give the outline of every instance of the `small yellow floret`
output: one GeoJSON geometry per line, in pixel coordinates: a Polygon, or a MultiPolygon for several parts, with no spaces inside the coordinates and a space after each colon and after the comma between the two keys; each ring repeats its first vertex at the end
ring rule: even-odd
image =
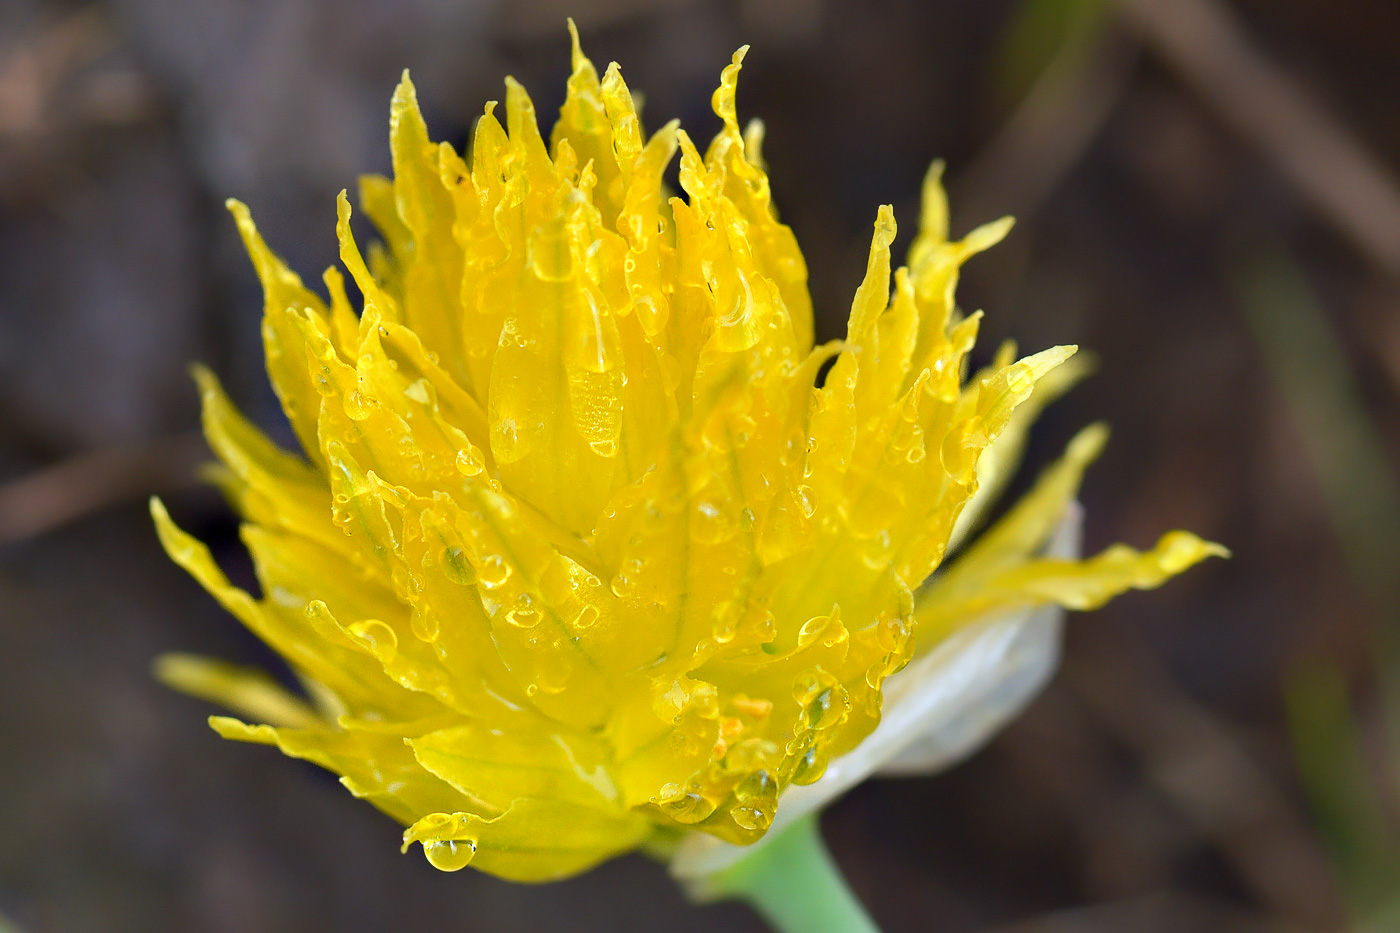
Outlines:
{"type": "Polygon", "coordinates": [[[600,77],[575,41],[566,103],[547,143],[523,87],[507,81],[504,127],[488,104],[465,155],[430,141],[407,75],[392,98],[393,178],[364,178],[358,199],[385,241],[363,256],[350,232],[348,200],[339,199],[340,258],[364,299],[356,315],[339,271],[324,274],[328,301],[306,287],[261,240],[243,204],[229,202],[266,293],[263,329],[269,375],[308,459],[280,450],[237,412],[209,373],[198,372],[207,437],[224,464],[220,480],[239,509],[263,594],[259,600],[231,585],[202,545],[175,527],[158,503],[153,510],[165,549],[304,678],[310,703],[254,673],[183,657],[162,662],[166,680],[264,723],[213,718],[221,736],[273,745],[339,773],[346,787],[401,822],[440,869],[472,865],[509,879],[546,880],[578,872],[609,856],[695,829],[740,844],[763,836],[788,785],[816,781],[832,758],[850,751],[879,723],[882,683],[922,647],[987,614],[1049,601],[1087,609],[1130,586],[1152,586],[1212,552],[1212,546],[1178,532],[1144,555],[1118,547],[1082,564],[1034,558],[1102,439],[1089,433],[1031,497],[918,599],[980,487],[998,486],[1014,460],[1031,411],[1073,379],[1072,347],[1055,348],[963,377],[980,318],[957,314],[952,296],[961,262],[1005,236],[1009,219],[950,243],[937,166],[925,184],[923,224],[905,267],[891,273],[892,209],[882,207],[845,340],[813,348],[806,266],[791,231],[778,221],[758,153],[761,129],[740,133],[734,95],[743,49],[725,70],[712,103],[724,126],[703,155],[674,121],[647,138],[616,64],[600,77]],[[681,197],[668,197],[661,176],[679,150],[681,197]]]}

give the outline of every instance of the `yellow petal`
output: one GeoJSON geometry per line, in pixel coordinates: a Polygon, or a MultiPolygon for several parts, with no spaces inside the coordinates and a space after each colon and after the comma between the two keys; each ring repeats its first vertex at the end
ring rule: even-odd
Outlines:
{"type": "MultiPolygon", "coordinates": [[[[599,76],[572,27],[571,77],[548,145],[529,94],[508,78],[503,108],[488,102],[464,153],[432,140],[407,75],[391,101],[392,178],[363,177],[359,199],[383,241],[355,241],[347,196],[337,199],[339,261],[363,298],[357,314],[341,271],[325,273],[328,302],[316,297],[266,248],[241,205],[231,205],[264,285],[268,371],[309,460],[280,450],[236,412],[210,375],[199,373],[205,425],[263,590],[259,599],[232,586],[204,547],[152,508],[168,553],[292,666],[315,706],[304,705],[265,679],[205,662],[165,662],[165,677],[269,724],[215,718],[221,735],[271,745],[340,773],[346,786],[407,826],[435,865],[534,881],[566,875],[649,841],[697,832],[735,846],[758,841],[779,818],[782,798],[811,801],[833,761],[854,753],[868,774],[896,749],[879,730],[887,681],[924,649],[919,668],[974,634],[953,632],[983,616],[1050,602],[1086,608],[1129,586],[1151,586],[1216,549],[1179,532],[1145,555],[1119,548],[1080,564],[1041,555],[1102,435],[1093,428],[1025,499],[946,570],[939,565],[1011,475],[1035,413],[1079,375],[1068,346],[1017,359],[1011,344],[968,379],[981,313],[962,314],[954,294],[961,264],[1008,233],[1007,218],[951,242],[940,165],[926,177],[919,231],[903,268],[891,254],[897,226],[888,205],[876,213],[864,279],[852,301],[845,339],[814,348],[805,259],[774,207],[758,122],[741,131],[736,87],[746,48],[732,56],[711,102],[722,127],[703,149],[673,121],[647,138],[635,99],[615,63],[599,76]],[[678,159],[678,194],[664,180],[678,159]]],[[[993,696],[1020,667],[989,662],[977,696],[993,696]]],[[[962,666],[950,665],[936,679],[952,691],[962,666]]],[[[845,786],[838,764],[824,786],[845,786]]]]}
{"type": "Polygon", "coordinates": [[[323,316],[326,312],[324,302],[302,284],[300,277],[270,250],[256,229],[246,205],[230,198],[226,205],[235,218],[239,231],[263,286],[265,299],[263,338],[268,374],[284,410],[307,455],[314,460],[318,459],[315,424],[320,402],[306,364],[305,352],[296,332],[286,322],[287,311],[323,316]]]}
{"type": "Polygon", "coordinates": [[[649,832],[643,819],[614,811],[587,807],[554,798],[518,798],[505,813],[486,818],[469,812],[440,812],[427,814],[404,832],[404,849],[415,842],[422,843],[428,860],[442,870],[459,870],[468,864],[508,880],[527,882],[549,881],[581,872],[607,858],[638,845],[649,832]]]}
{"type": "Polygon", "coordinates": [[[1143,553],[1119,544],[1083,561],[1036,557],[1076,494],[1085,468],[1097,456],[1108,436],[1105,428],[1095,424],[1073,439],[1064,458],[1045,472],[1034,488],[1000,521],[982,535],[952,567],[934,580],[921,597],[917,610],[921,630],[936,638],[981,617],[1048,602],[1079,610],[1095,608],[1129,588],[1151,589],[1209,556],[1228,556],[1228,550],[1183,531],[1167,533],[1153,549],[1143,553]]]}
{"type": "Polygon", "coordinates": [[[282,726],[305,727],[316,723],[318,716],[304,701],[291,694],[261,669],[241,667],[217,660],[186,654],[169,653],[159,656],[154,667],[154,673],[161,682],[172,688],[196,697],[220,704],[231,710],[258,720],[282,726]]]}

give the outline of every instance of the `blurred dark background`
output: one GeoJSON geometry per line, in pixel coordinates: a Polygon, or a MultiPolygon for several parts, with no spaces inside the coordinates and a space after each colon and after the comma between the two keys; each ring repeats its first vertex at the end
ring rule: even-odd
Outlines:
{"type": "Polygon", "coordinates": [[[1175,526],[1227,543],[1236,556],[1072,622],[1063,672],[1031,710],[975,759],[938,778],[867,783],[828,812],[825,834],[856,889],[888,932],[1334,931],[1383,909],[1397,890],[1390,704],[1400,573],[1400,185],[1400,5],[1388,0],[316,0],[0,1],[0,931],[760,930],[742,906],[689,907],[659,865],[631,856],[557,886],[518,887],[469,871],[448,877],[398,850],[399,829],[313,767],[219,739],[203,725],[209,708],[160,688],[148,674],[153,656],[177,649],[266,664],[267,652],[159,552],[143,500],[158,491],[241,581],[250,577],[229,510],[191,477],[204,456],[188,362],[209,362],[253,417],[290,442],[261,369],[259,288],[221,204],[229,194],[248,201],[272,245],[312,280],[334,258],[333,195],[363,171],[386,171],[388,99],[399,70],[411,67],[434,135],[460,144],[507,72],[530,88],[543,116],[558,108],[569,63],[564,16],[574,15],[595,63],[619,60],[653,127],[677,115],[699,139],[716,129],[708,98],[734,47],[752,43],[740,87],[740,118],[763,117],[775,197],[807,253],[821,339],[841,334],[879,203],[893,202],[907,244],[927,163],[947,159],[955,234],[1009,212],[1021,220],[1008,242],[969,265],[961,301],[987,310],[982,355],[1013,334],[1027,351],[1075,341],[1099,356],[1098,373],[1048,413],[1033,439],[1028,468],[1045,464],[1081,424],[1107,418],[1116,435],[1084,491],[1091,551],[1121,539],[1141,547],[1175,526]]]}

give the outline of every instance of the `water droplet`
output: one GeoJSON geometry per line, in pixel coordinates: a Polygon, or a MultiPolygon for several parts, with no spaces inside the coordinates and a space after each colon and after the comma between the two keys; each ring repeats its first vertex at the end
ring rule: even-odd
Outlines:
{"type": "Polygon", "coordinates": [[[765,807],[751,805],[735,806],[730,814],[736,825],[743,829],[751,831],[765,831],[772,823],[774,812],[765,807]]]}
{"type": "Polygon", "coordinates": [[[423,846],[426,857],[435,868],[445,871],[456,871],[466,867],[472,861],[477,849],[477,842],[471,838],[423,842],[423,846]]]}
{"type": "Polygon", "coordinates": [[[531,628],[539,624],[542,619],[542,614],[533,595],[525,590],[517,595],[511,608],[505,612],[504,618],[507,623],[519,628],[531,628]]]}
{"type": "Polygon", "coordinates": [[[573,256],[564,218],[560,216],[534,231],[527,241],[527,253],[530,269],[542,282],[564,282],[573,276],[573,256]]]}
{"type": "Polygon", "coordinates": [[[480,585],[489,589],[494,589],[504,584],[512,574],[512,569],[501,556],[492,554],[485,557],[479,562],[477,569],[477,575],[480,585]]]}
{"type": "Polygon", "coordinates": [[[362,421],[368,418],[373,410],[374,402],[357,389],[352,391],[345,397],[343,405],[346,416],[355,421],[362,421]]]}
{"type": "Polygon", "coordinates": [[[598,620],[600,613],[596,606],[590,605],[584,605],[573,619],[572,625],[575,629],[584,630],[593,626],[598,620]]]}
{"type": "Polygon", "coordinates": [[[516,421],[512,418],[502,418],[492,426],[492,448],[498,461],[513,462],[515,453],[519,446],[519,431],[516,421]]]}
{"type": "Polygon", "coordinates": [[[589,446],[592,451],[600,456],[608,458],[614,457],[617,453],[618,449],[618,445],[615,440],[607,438],[590,441],[589,446]]]}
{"type": "Polygon", "coordinates": [[[325,627],[336,628],[336,622],[325,603],[320,600],[310,600],[304,610],[304,615],[313,627],[318,628],[325,627]]]}
{"type": "Polygon", "coordinates": [[[800,674],[794,683],[793,697],[803,708],[798,722],[805,728],[818,731],[828,729],[844,721],[850,709],[849,693],[834,676],[819,667],[800,674]]]}
{"type": "Polygon", "coordinates": [[[700,822],[712,814],[716,806],[695,787],[682,790],[678,784],[671,783],[663,786],[657,797],[653,798],[662,812],[675,822],[688,825],[700,822]]]}
{"type": "Polygon", "coordinates": [[[705,500],[697,504],[695,517],[692,523],[692,535],[696,541],[705,544],[718,544],[733,536],[737,530],[737,525],[731,514],[721,503],[711,500],[705,500]]]}
{"type": "Polygon", "coordinates": [[[799,485],[795,488],[796,500],[803,514],[807,518],[811,518],[814,514],[816,509],[814,498],[814,493],[811,487],[806,485],[799,485]]]}
{"type": "Polygon", "coordinates": [[[410,620],[410,626],[415,637],[422,641],[429,642],[435,641],[438,637],[440,632],[440,625],[438,617],[434,611],[426,605],[420,603],[415,608],[410,620]]]}
{"type": "Polygon", "coordinates": [[[476,575],[462,548],[457,546],[450,546],[443,549],[439,562],[443,575],[452,582],[459,585],[472,585],[476,580],[476,575]]]}
{"type": "Polygon", "coordinates": [[[455,461],[457,470],[464,476],[478,476],[485,467],[485,461],[480,450],[473,445],[469,445],[468,447],[458,452],[455,461]]]}
{"type": "Polygon", "coordinates": [[[890,672],[891,666],[890,661],[891,655],[886,655],[884,659],[876,662],[867,669],[865,676],[866,683],[874,690],[879,690],[890,672]]]}
{"type": "Polygon", "coordinates": [[[794,784],[811,784],[818,780],[825,772],[827,765],[827,761],[824,756],[819,755],[817,748],[813,747],[806,752],[797,763],[792,779],[794,784]]]}
{"type": "Polygon", "coordinates": [[[894,653],[902,652],[907,644],[910,634],[910,623],[900,616],[890,616],[880,620],[877,624],[877,638],[880,645],[884,650],[894,653]]]}
{"type": "Polygon", "coordinates": [[[810,618],[802,625],[797,637],[797,648],[806,648],[815,642],[826,630],[831,623],[832,615],[823,615],[810,618]]]}
{"type": "Polygon", "coordinates": [[[615,596],[622,598],[626,598],[635,594],[636,590],[636,582],[623,573],[619,573],[611,579],[610,588],[615,596]]]}
{"type": "Polygon", "coordinates": [[[397,635],[385,622],[371,619],[354,623],[348,627],[350,634],[382,662],[387,662],[397,654],[397,635]]]}
{"type": "Polygon", "coordinates": [[[728,644],[733,640],[737,633],[739,609],[733,601],[727,601],[716,607],[712,614],[713,624],[713,639],[720,644],[728,644]]]}
{"type": "Polygon", "coordinates": [[[859,553],[862,561],[867,567],[873,570],[882,570],[889,566],[893,552],[892,539],[888,529],[881,529],[861,544],[859,553]]]}
{"type": "Polygon", "coordinates": [[[537,690],[546,694],[557,694],[565,690],[572,678],[574,671],[574,664],[564,653],[565,641],[561,639],[553,642],[543,648],[534,658],[533,683],[537,690]]]}
{"type": "Polygon", "coordinates": [[[324,397],[329,397],[335,394],[335,387],[330,377],[330,371],[328,367],[323,366],[315,375],[313,382],[316,391],[324,397]]]}
{"type": "Polygon", "coordinates": [[[750,774],[735,788],[734,792],[736,799],[742,802],[748,802],[759,798],[776,797],[778,789],[776,782],[767,769],[760,769],[750,774]]]}

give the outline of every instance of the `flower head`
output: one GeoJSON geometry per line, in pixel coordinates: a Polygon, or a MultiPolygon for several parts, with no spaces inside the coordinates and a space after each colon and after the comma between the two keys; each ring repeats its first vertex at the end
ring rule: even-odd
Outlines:
{"type": "Polygon", "coordinates": [[[384,239],[364,256],[350,233],[348,200],[339,199],[340,259],[364,298],[357,316],[339,271],[326,272],[324,301],[267,249],[241,203],[229,202],[266,292],[263,330],[269,374],[307,458],[279,449],[240,416],[209,373],[199,372],[207,437],[223,462],[222,483],[240,511],[263,593],[259,600],[231,586],[206,550],[153,507],[168,553],[292,665],[312,698],[305,702],[257,674],[178,655],[161,662],[165,679],[261,722],[211,718],[221,736],[269,744],[338,772],[345,787],[403,823],[438,868],[476,867],[519,881],[558,878],[640,845],[664,846],[691,830],[742,845],[765,834],[788,787],[813,783],[879,725],[885,679],[971,621],[1050,602],[1086,608],[1129,586],[1152,586],[1212,551],[1182,532],[1145,554],[1118,548],[1085,563],[1035,556],[1072,500],[1080,473],[1102,439],[1091,429],[1023,504],[918,595],[1015,454],[1030,414],[1069,378],[1070,346],[1016,359],[1008,348],[986,370],[964,377],[979,318],[957,313],[952,297],[960,263],[1006,234],[1006,220],[950,243],[937,170],[927,180],[921,227],[906,266],[891,274],[892,210],[880,208],[865,278],[854,299],[846,339],[814,348],[806,269],[792,232],[776,218],[760,153],[761,126],[741,133],[734,106],[742,49],[725,70],[712,102],[724,125],[703,155],[674,121],[647,138],[616,64],[600,77],[575,41],[567,98],[547,143],[523,87],[507,81],[504,127],[488,104],[465,156],[430,140],[407,76],[392,99],[393,178],[364,178],[359,200],[384,239]],[[681,197],[668,197],[661,177],[679,150],[681,197]]]}

